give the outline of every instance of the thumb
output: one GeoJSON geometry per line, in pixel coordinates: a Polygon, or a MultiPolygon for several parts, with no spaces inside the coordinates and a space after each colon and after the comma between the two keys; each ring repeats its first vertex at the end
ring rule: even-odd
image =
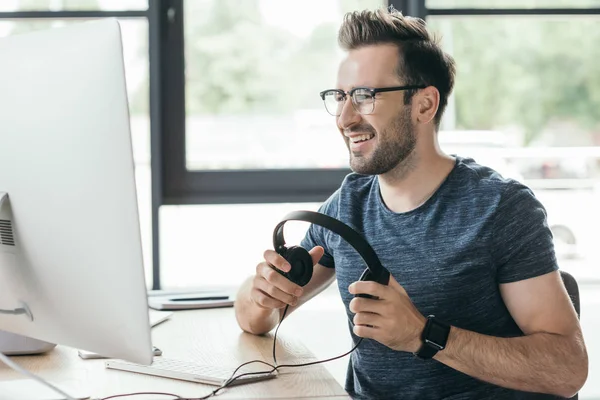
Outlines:
{"type": "Polygon", "coordinates": [[[320,246],[314,246],[309,252],[312,258],[313,264],[314,265],[316,265],[320,260],[324,254],[324,248],[320,246]]]}

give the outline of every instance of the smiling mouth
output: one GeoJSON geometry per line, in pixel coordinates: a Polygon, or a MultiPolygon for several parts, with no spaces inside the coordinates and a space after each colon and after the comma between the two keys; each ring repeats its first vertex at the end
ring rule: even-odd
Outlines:
{"type": "Polygon", "coordinates": [[[361,135],[349,138],[349,140],[353,143],[359,143],[367,141],[373,138],[374,136],[374,134],[363,134],[365,135],[361,135]]]}

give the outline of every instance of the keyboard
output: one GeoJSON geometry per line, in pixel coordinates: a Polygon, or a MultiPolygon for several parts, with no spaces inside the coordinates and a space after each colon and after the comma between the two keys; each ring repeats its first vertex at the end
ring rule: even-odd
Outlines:
{"type": "MultiPolygon", "coordinates": [[[[235,368],[225,368],[217,366],[197,363],[182,360],[159,357],[155,357],[152,364],[147,366],[133,363],[121,360],[109,360],[105,362],[106,368],[150,375],[218,386],[224,384],[226,380],[230,378],[235,368]]],[[[274,378],[277,374],[266,372],[262,374],[244,376],[233,381],[229,386],[234,386],[240,384],[254,382],[274,378]]],[[[255,372],[243,367],[236,372],[236,376],[240,375],[247,372],[255,372]]]]}

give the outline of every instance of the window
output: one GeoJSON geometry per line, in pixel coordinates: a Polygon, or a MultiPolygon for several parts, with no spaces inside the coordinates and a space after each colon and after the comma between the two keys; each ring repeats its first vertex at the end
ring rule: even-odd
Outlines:
{"type": "Polygon", "coordinates": [[[241,2],[234,0],[188,0],[183,3],[183,32],[181,40],[185,45],[185,78],[180,80],[176,75],[180,72],[173,69],[172,88],[180,91],[166,107],[179,107],[185,103],[185,122],[170,128],[167,146],[174,150],[165,154],[166,177],[164,182],[165,204],[206,203],[268,203],[324,200],[337,187],[348,170],[346,152],[335,127],[335,120],[327,114],[319,97],[320,91],[335,84],[335,74],[340,56],[336,41],[337,29],[344,13],[350,9],[383,5],[383,0],[336,0],[324,2],[313,0],[296,3],[292,14],[282,2],[271,0],[250,0],[241,2]]]}
{"type": "MultiPolygon", "coordinates": [[[[264,250],[273,249],[272,237],[274,228],[287,213],[298,210],[309,210],[316,211],[320,203],[270,203],[266,204],[228,204],[165,206],[160,209],[161,233],[161,284],[164,288],[207,287],[236,287],[255,271],[256,265],[263,260],[264,250]]],[[[289,221],[284,227],[284,234],[287,244],[298,246],[309,224],[302,221],[289,221]]]]}
{"type": "Polygon", "coordinates": [[[318,92],[333,85],[340,55],[336,40],[336,31],[342,11],[337,1],[323,3],[317,0],[306,1],[295,5],[292,17],[286,3],[272,0],[244,1],[187,0],[185,4],[186,99],[186,167],[191,170],[282,169],[303,168],[347,168],[347,152],[336,133],[334,120],[325,111],[318,92]]]}

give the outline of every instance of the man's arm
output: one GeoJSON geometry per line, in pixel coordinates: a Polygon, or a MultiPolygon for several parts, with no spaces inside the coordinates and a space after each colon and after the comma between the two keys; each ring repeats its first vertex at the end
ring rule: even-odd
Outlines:
{"type": "MultiPolygon", "coordinates": [[[[257,274],[248,278],[239,289],[235,303],[235,312],[238,323],[241,329],[249,333],[260,335],[269,332],[278,324],[286,304],[289,305],[286,317],[303,304],[327,288],[335,279],[335,270],[316,263],[313,269],[313,274],[309,283],[302,288],[302,294],[296,298],[286,293],[294,293],[298,287],[286,278],[271,268],[262,263],[257,268],[257,274]]],[[[323,254],[322,249],[318,251],[310,250],[314,260],[319,260],[323,254]]],[[[276,260],[275,266],[282,260],[276,260]]]]}
{"type": "MultiPolygon", "coordinates": [[[[552,235],[547,223],[545,210],[531,190],[517,182],[511,182],[505,189],[493,220],[491,253],[501,296],[509,312],[525,336],[511,338],[493,337],[452,327],[445,349],[436,354],[435,359],[472,377],[504,387],[530,392],[547,393],[568,397],[580,390],[587,378],[588,370],[588,357],[576,313],[557,270],[552,235]]],[[[354,332],[357,336],[372,338],[397,351],[417,352],[422,344],[420,337],[427,320],[414,305],[403,287],[391,275],[388,287],[372,282],[355,282],[348,288],[351,294],[364,293],[379,299],[355,298],[350,301],[350,310],[356,314],[354,332]]]]}
{"type": "Polygon", "coordinates": [[[587,353],[578,319],[558,271],[538,277],[500,285],[501,294],[507,307],[513,318],[525,335],[521,337],[505,338],[492,337],[453,327],[445,349],[436,354],[435,359],[453,368],[476,378],[501,386],[529,392],[549,393],[565,397],[571,397],[579,391],[587,379],[588,369],[588,360],[587,353]]]}
{"type": "MultiPolygon", "coordinates": [[[[509,311],[525,336],[510,338],[494,337],[452,327],[445,349],[437,353],[434,358],[448,366],[480,380],[504,387],[523,391],[553,394],[569,398],[580,390],[587,378],[588,366],[587,354],[577,317],[558,272],[554,271],[537,277],[501,285],[501,293],[509,311]]],[[[351,294],[368,294],[378,299],[356,297],[350,301],[350,311],[354,312],[354,332],[358,337],[371,338],[397,351],[417,352],[422,344],[420,336],[427,320],[416,308],[401,285],[391,276],[388,286],[374,282],[364,281],[353,282],[348,289],[351,294]]]]}

